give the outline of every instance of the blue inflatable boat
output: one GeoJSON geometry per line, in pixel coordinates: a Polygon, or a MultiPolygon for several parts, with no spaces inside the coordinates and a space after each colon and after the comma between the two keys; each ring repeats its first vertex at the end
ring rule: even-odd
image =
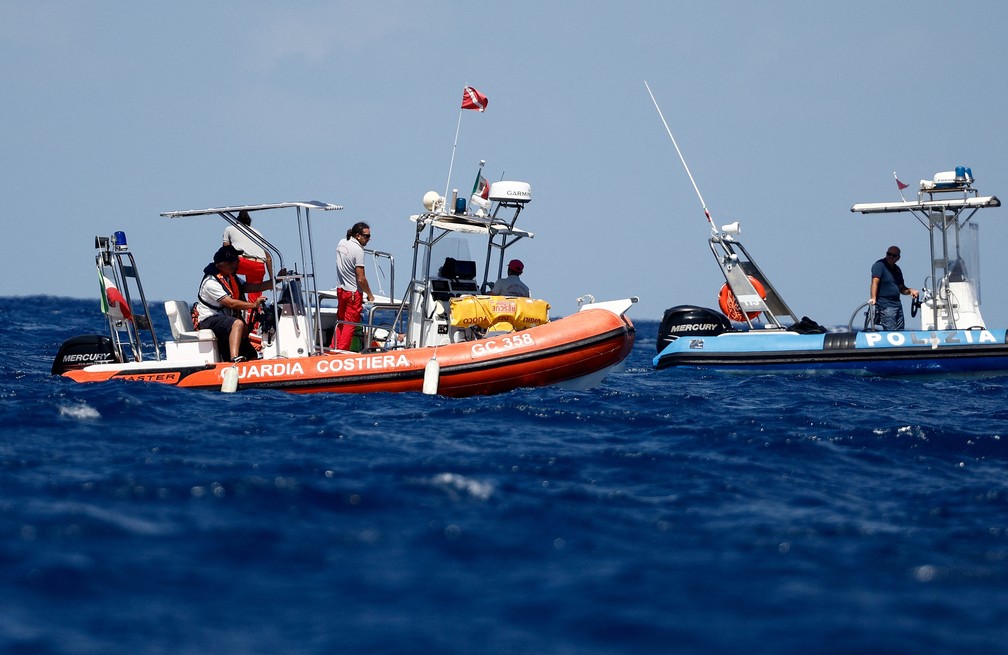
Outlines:
{"type": "Polygon", "coordinates": [[[682,304],[666,310],[659,328],[656,355],[653,360],[655,368],[688,367],[744,371],[789,371],[794,372],[847,371],[886,375],[965,373],[1008,373],[1008,336],[1005,329],[989,329],[981,314],[979,297],[979,227],[971,220],[979,209],[1001,206],[997,196],[980,196],[974,187],[971,169],[960,167],[921,181],[917,199],[897,202],[855,204],[850,211],[865,214],[910,212],[930,233],[931,273],[911,307],[911,317],[920,321],[910,330],[884,331],[877,325],[873,305],[866,303],[854,311],[846,330],[829,331],[808,318],[796,316],[739,240],[738,223],[724,226],[710,237],[709,246],[725,278],[717,309],[682,304]],[[862,314],[865,322],[854,327],[862,314]]]}

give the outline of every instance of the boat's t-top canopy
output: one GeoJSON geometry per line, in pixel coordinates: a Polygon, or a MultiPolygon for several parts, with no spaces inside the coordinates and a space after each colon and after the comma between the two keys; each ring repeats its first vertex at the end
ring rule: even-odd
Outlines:
{"type": "Polygon", "coordinates": [[[432,227],[449,232],[455,232],[486,237],[501,235],[505,236],[534,237],[534,233],[529,231],[514,227],[503,221],[490,222],[475,220],[469,217],[436,213],[426,213],[417,215],[412,215],[410,219],[418,224],[419,229],[432,227]]]}
{"type": "Polygon", "coordinates": [[[226,207],[162,212],[160,216],[171,218],[206,215],[217,215],[236,214],[242,211],[256,211],[289,208],[302,208],[308,210],[316,210],[327,211],[344,209],[341,205],[332,204],[319,201],[296,201],[267,204],[230,206],[226,207]]]}
{"type": "Polygon", "coordinates": [[[445,199],[432,191],[424,195],[423,203],[427,213],[410,216],[411,220],[418,224],[418,230],[428,227],[432,227],[449,232],[457,232],[493,238],[498,235],[508,236],[513,235],[519,238],[532,237],[533,233],[514,227],[521,211],[527,203],[531,201],[531,189],[529,183],[510,181],[499,181],[490,184],[486,199],[475,194],[467,211],[463,199],[455,198],[455,202],[447,207],[445,199]],[[509,218],[503,217],[500,212],[505,209],[515,209],[514,214],[509,218]],[[493,211],[487,212],[492,205],[493,211]]]}
{"type": "MultiPolygon", "coordinates": [[[[917,200],[913,201],[866,203],[859,203],[852,206],[851,211],[864,214],[877,213],[917,212],[928,213],[935,211],[947,212],[956,211],[956,217],[965,209],[977,209],[985,207],[1000,207],[1000,200],[995,196],[980,197],[973,185],[975,180],[970,167],[958,166],[952,171],[941,172],[934,175],[933,179],[920,181],[917,200]]],[[[928,222],[918,217],[926,227],[928,222]]],[[[965,220],[972,216],[972,211],[965,220]]]]}
{"type": "Polygon", "coordinates": [[[960,209],[976,209],[988,207],[998,207],[1002,204],[996,196],[978,197],[955,198],[932,200],[934,199],[911,201],[864,203],[858,203],[852,206],[851,211],[864,214],[910,212],[928,212],[933,210],[960,209]]]}
{"type": "Polygon", "coordinates": [[[293,208],[298,209],[296,213],[301,241],[301,260],[302,266],[312,279],[314,275],[314,250],[312,242],[310,215],[311,210],[328,211],[344,209],[341,205],[317,201],[294,201],[252,205],[240,205],[201,209],[161,212],[161,216],[171,218],[202,216],[219,216],[240,231],[249,239],[274,255],[274,261],[279,263],[281,268],[285,268],[283,256],[279,249],[259,232],[252,230],[236,219],[240,213],[293,208]]]}

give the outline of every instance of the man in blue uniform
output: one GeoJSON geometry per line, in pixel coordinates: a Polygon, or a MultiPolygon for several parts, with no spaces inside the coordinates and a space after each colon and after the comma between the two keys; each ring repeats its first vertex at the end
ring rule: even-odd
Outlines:
{"type": "Polygon", "coordinates": [[[904,330],[904,317],[900,295],[909,295],[913,298],[917,298],[919,293],[916,289],[909,288],[905,285],[902,272],[897,263],[901,255],[900,249],[896,246],[890,246],[887,250],[885,257],[877,261],[872,265],[869,303],[876,306],[875,323],[887,331],[904,330]]]}

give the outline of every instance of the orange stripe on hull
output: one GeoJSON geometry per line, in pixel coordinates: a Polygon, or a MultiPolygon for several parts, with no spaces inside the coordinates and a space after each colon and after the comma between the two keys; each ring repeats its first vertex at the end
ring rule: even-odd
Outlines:
{"type": "MultiPolygon", "coordinates": [[[[398,350],[366,354],[346,353],[287,359],[258,360],[238,363],[239,389],[278,389],[295,393],[331,392],[350,393],[422,391],[425,365],[433,355],[440,364],[439,394],[450,396],[468,396],[498,393],[518,388],[550,385],[582,377],[618,364],[628,355],[633,346],[635,331],[631,321],[605,310],[588,310],[541,326],[488,339],[429,348],[398,350]]],[[[230,363],[202,366],[166,367],[164,362],[148,364],[126,364],[114,370],[101,370],[101,366],[69,371],[63,374],[81,383],[120,379],[164,383],[189,388],[220,389],[223,371],[230,363]]]]}

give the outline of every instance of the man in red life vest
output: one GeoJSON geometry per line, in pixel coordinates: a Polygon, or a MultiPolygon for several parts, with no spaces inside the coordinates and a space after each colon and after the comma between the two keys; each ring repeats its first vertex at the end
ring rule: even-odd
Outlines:
{"type": "Polygon", "coordinates": [[[272,280],[256,283],[246,283],[236,275],[241,252],[230,245],[224,245],[214,254],[213,262],[204,268],[204,276],[199,289],[197,302],[198,320],[198,329],[210,329],[215,333],[222,360],[228,361],[240,357],[247,359],[257,359],[258,355],[248,339],[248,326],[241,317],[245,311],[256,309],[266,300],[261,296],[253,302],[246,300],[245,292],[262,291],[273,288],[272,280]]]}

